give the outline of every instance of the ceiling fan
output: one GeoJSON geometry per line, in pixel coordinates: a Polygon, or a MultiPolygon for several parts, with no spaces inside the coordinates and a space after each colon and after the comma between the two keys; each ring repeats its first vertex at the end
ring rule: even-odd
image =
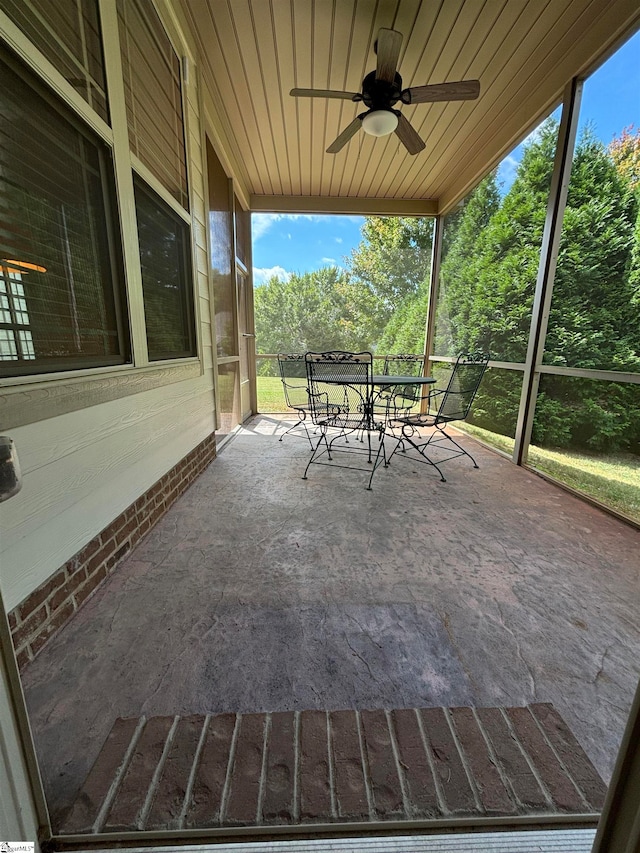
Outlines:
{"type": "Polygon", "coordinates": [[[401,76],[396,70],[403,38],[401,32],[381,27],[374,48],[377,55],[377,65],[375,70],[366,75],[362,83],[362,92],[358,93],[329,90],[294,88],[289,94],[295,97],[318,97],[350,100],[354,102],[362,101],[368,110],[358,115],[338,136],[327,149],[327,153],[334,154],[340,151],[360,128],[374,136],[383,136],[395,132],[409,153],[415,155],[425,148],[425,144],[407,119],[393,106],[399,101],[404,105],[440,101],[473,100],[479,96],[480,84],[478,80],[470,80],[414,87],[403,89],[401,76]]]}

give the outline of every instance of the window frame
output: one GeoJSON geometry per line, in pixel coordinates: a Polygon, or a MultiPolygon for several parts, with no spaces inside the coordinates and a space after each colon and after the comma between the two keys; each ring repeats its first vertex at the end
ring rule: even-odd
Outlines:
{"type": "MultiPolygon", "coordinates": [[[[194,286],[193,241],[193,234],[190,215],[183,215],[181,206],[179,211],[174,209],[174,205],[169,205],[165,196],[159,194],[155,188],[134,169],[133,175],[134,193],[136,201],[139,193],[148,198],[154,203],[159,205],[163,213],[185,228],[185,238],[181,249],[182,259],[184,263],[181,293],[182,298],[190,348],[181,355],[170,353],[150,357],[148,347],[148,330],[147,334],[147,347],[149,364],[165,363],[169,361],[180,361],[198,357],[199,344],[197,331],[196,294],[194,286]]],[[[143,297],[143,304],[146,327],[147,305],[143,297]]]]}
{"type": "MultiPolygon", "coordinates": [[[[29,395],[29,388],[46,388],[55,396],[54,415],[77,411],[88,405],[104,402],[203,375],[205,370],[202,348],[201,307],[199,296],[197,250],[193,227],[194,198],[192,146],[187,90],[188,82],[183,58],[180,64],[180,94],[182,102],[189,210],[183,208],[130,150],[124,103],[118,105],[118,91],[124,83],[118,73],[120,62],[120,45],[117,17],[110,2],[98,0],[111,124],[106,123],[5,13],[0,8],[0,43],[4,44],[22,60],[50,97],[69,108],[69,112],[81,127],[85,126],[104,142],[111,153],[115,171],[115,201],[120,230],[114,246],[123,256],[124,276],[122,307],[129,332],[130,361],[111,365],[75,367],[67,369],[0,377],[0,400],[8,403],[15,394],[19,394],[20,405],[10,419],[13,427],[51,416],[42,405],[39,394],[29,395]],[[189,225],[191,234],[191,278],[188,285],[192,288],[195,331],[195,356],[150,361],[147,356],[143,309],[141,300],[139,255],[132,259],[128,235],[136,221],[133,192],[123,191],[123,184],[132,186],[135,173],[139,175],[168,206],[189,225]],[[122,114],[118,115],[118,106],[122,106],[122,114]]],[[[178,57],[190,56],[189,49],[170,21],[160,13],[161,22],[178,57]]],[[[198,92],[192,95],[199,101],[198,92]]],[[[134,241],[137,250],[137,234],[134,241]]]]}
{"type": "MultiPolygon", "coordinates": [[[[77,36],[82,46],[81,50],[82,56],[75,52],[73,44],[56,32],[47,20],[41,19],[40,25],[35,25],[32,31],[37,40],[31,43],[39,51],[56,70],[65,82],[101,120],[108,125],[110,120],[109,100],[104,59],[104,37],[101,29],[100,12],[100,0],[92,0],[96,15],[95,23],[85,16],[86,7],[82,5],[78,6],[78,25],[77,36]],[[101,81],[92,76],[91,63],[86,61],[90,53],[86,49],[92,22],[96,25],[95,34],[100,53],[98,65],[102,75],[101,81]],[[66,54],[68,64],[67,71],[76,70],[78,75],[74,83],[66,77],[59,60],[66,54]],[[80,90],[85,86],[88,94],[95,92],[104,99],[103,114],[94,107],[96,96],[84,96],[80,90]],[[55,47],[49,52],[50,60],[46,51],[36,45],[47,42],[55,47]]],[[[14,23],[14,16],[6,12],[7,19],[14,23]]],[[[18,24],[14,24],[23,33],[18,24]]],[[[26,39],[30,37],[25,33],[26,39]]]]}
{"type": "MultiPolygon", "coordinates": [[[[148,176],[145,180],[156,190],[161,187],[162,193],[177,211],[189,215],[192,209],[192,189],[188,126],[188,106],[185,95],[185,58],[176,43],[176,38],[164,19],[155,0],[149,0],[154,12],[157,17],[169,44],[178,61],[178,74],[179,96],[182,120],[182,131],[180,137],[185,159],[185,178],[186,186],[183,191],[186,203],[185,207],[148,165],[142,161],[137,153],[138,143],[136,135],[135,150],[131,143],[129,127],[129,107],[135,111],[135,104],[129,105],[125,89],[125,75],[122,60],[121,20],[117,1],[114,17],[114,25],[116,29],[116,35],[111,37],[112,48],[117,50],[119,55],[120,75],[119,83],[122,84],[122,92],[124,111],[123,116],[129,139],[128,148],[132,170],[148,176]]],[[[133,74],[127,79],[130,85],[133,81],[133,74]]],[[[108,46],[103,42],[105,52],[108,46]]],[[[153,40],[153,32],[149,33],[153,40]]],[[[105,0],[98,0],[99,4],[105,0]]]]}
{"type": "Polygon", "coordinates": [[[22,360],[9,360],[0,362],[2,372],[1,383],[33,376],[43,377],[53,374],[67,375],[78,370],[114,367],[120,368],[131,363],[132,355],[130,327],[126,301],[125,270],[122,256],[120,236],[122,232],[116,193],[115,159],[113,149],[91,126],[87,126],[68,104],[60,99],[33,68],[14,55],[11,49],[0,42],[0,58],[38,97],[43,99],[53,111],[79,135],[95,148],[99,162],[102,210],[104,214],[111,286],[108,292],[112,295],[119,352],[119,356],[83,356],[64,358],[49,358],[22,360]]]}

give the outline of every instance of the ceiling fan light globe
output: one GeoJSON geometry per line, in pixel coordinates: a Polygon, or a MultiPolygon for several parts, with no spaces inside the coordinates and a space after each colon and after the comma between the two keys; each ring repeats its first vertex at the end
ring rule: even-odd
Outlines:
{"type": "Polygon", "coordinates": [[[370,135],[378,137],[384,136],[390,134],[397,128],[398,122],[398,116],[392,110],[379,109],[381,110],[373,110],[366,114],[362,119],[362,127],[364,131],[370,135]]]}

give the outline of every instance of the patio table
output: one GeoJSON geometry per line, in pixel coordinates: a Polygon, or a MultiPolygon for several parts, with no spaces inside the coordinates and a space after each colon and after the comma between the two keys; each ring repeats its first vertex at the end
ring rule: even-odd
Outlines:
{"type": "MultiPolygon", "coordinates": [[[[374,374],[371,378],[371,384],[375,386],[386,387],[419,384],[425,385],[435,383],[435,378],[422,376],[396,375],[374,374]]],[[[366,378],[361,376],[342,375],[334,377],[322,377],[316,381],[329,384],[354,385],[368,384],[366,378]]]]}
{"type": "MultiPolygon", "coordinates": [[[[424,386],[434,384],[436,380],[432,377],[404,375],[373,374],[369,383],[381,390],[371,399],[371,408],[364,414],[373,420],[376,402],[380,399],[381,393],[386,390],[408,386],[420,385],[424,386]]],[[[321,378],[318,383],[340,385],[367,385],[367,379],[362,376],[345,374],[340,376],[321,378]]]]}
{"type": "MultiPolygon", "coordinates": [[[[396,396],[402,396],[401,389],[432,384],[435,380],[431,377],[389,374],[372,374],[368,373],[332,373],[315,377],[310,372],[310,401],[314,400],[321,411],[320,415],[313,415],[313,419],[323,430],[322,436],[313,450],[302,479],[307,479],[307,472],[311,464],[333,464],[331,455],[334,443],[354,431],[367,436],[367,451],[362,451],[358,448],[344,447],[334,448],[340,452],[353,453],[366,453],[372,466],[367,489],[371,490],[373,474],[382,460],[387,467],[387,459],[384,447],[384,436],[386,428],[395,418],[389,416],[392,403],[395,416],[396,396]],[[330,401],[329,393],[320,389],[332,385],[344,389],[344,400],[330,401]],[[371,432],[377,432],[379,439],[379,447],[374,461],[372,454],[371,432]],[[384,418],[376,420],[376,405],[384,409],[384,418]],[[335,428],[339,433],[327,441],[327,429],[335,428]],[[390,394],[389,399],[380,403],[385,391],[390,394]],[[318,461],[325,452],[330,462],[318,461]],[[349,399],[351,392],[355,396],[354,400],[349,399]],[[325,449],[319,450],[323,442],[325,449]],[[379,389],[374,393],[373,388],[379,389]]],[[[408,391],[402,411],[413,408],[415,391],[408,391]]],[[[370,366],[371,360],[362,363],[370,366]]],[[[346,464],[339,467],[356,467],[346,464]]]]}
{"type": "Polygon", "coordinates": [[[372,384],[375,386],[380,386],[384,387],[421,384],[422,385],[435,384],[435,377],[400,375],[372,375],[372,384]]]}

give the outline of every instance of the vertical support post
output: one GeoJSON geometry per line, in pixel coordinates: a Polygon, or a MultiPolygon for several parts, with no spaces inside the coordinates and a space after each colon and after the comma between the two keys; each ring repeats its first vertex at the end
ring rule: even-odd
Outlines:
{"type": "MultiPolygon", "coordinates": [[[[251,211],[247,210],[246,215],[248,219],[247,240],[247,281],[248,285],[247,296],[248,311],[250,322],[250,331],[255,335],[255,310],[254,293],[253,270],[253,255],[252,226],[251,211]]],[[[258,414],[257,382],[256,337],[252,338],[252,362],[250,365],[251,393],[251,407],[254,414],[258,414]]]]}
{"type": "Polygon", "coordinates": [[[231,254],[231,283],[233,295],[236,341],[236,353],[238,357],[236,365],[234,401],[236,401],[238,423],[242,422],[241,366],[241,350],[242,344],[241,331],[240,304],[238,282],[238,266],[235,201],[234,180],[229,176],[228,181],[229,214],[231,254]]]}
{"type": "Polygon", "coordinates": [[[215,307],[215,295],[213,281],[211,235],[210,220],[210,191],[209,160],[208,150],[211,146],[205,127],[205,116],[202,73],[198,65],[197,68],[198,111],[200,119],[200,133],[202,157],[203,183],[205,211],[206,230],[207,274],[208,284],[210,327],[212,354],[213,388],[212,402],[214,409],[214,430],[219,430],[221,426],[220,420],[219,405],[220,398],[218,376],[217,329],[215,307]]]}
{"type": "MultiPolygon", "coordinates": [[[[443,223],[443,217],[439,215],[435,217],[432,250],[429,289],[428,310],[426,322],[424,356],[425,354],[425,375],[430,376],[430,358],[433,353],[438,291],[440,272],[442,245],[443,223]]],[[[421,413],[426,412],[426,401],[423,397],[421,404],[421,413]]]]}
{"type": "Polygon", "coordinates": [[[429,368],[429,359],[433,352],[438,290],[441,260],[443,225],[443,216],[435,217],[433,238],[429,290],[428,311],[426,323],[425,346],[425,368],[429,368]]]}
{"type": "Polygon", "coordinates": [[[519,465],[525,464],[531,436],[545,343],[564,214],[573,159],[583,82],[574,77],[565,88],[562,113],[558,136],[553,172],[541,247],[529,338],[512,460],[519,465]]]}

